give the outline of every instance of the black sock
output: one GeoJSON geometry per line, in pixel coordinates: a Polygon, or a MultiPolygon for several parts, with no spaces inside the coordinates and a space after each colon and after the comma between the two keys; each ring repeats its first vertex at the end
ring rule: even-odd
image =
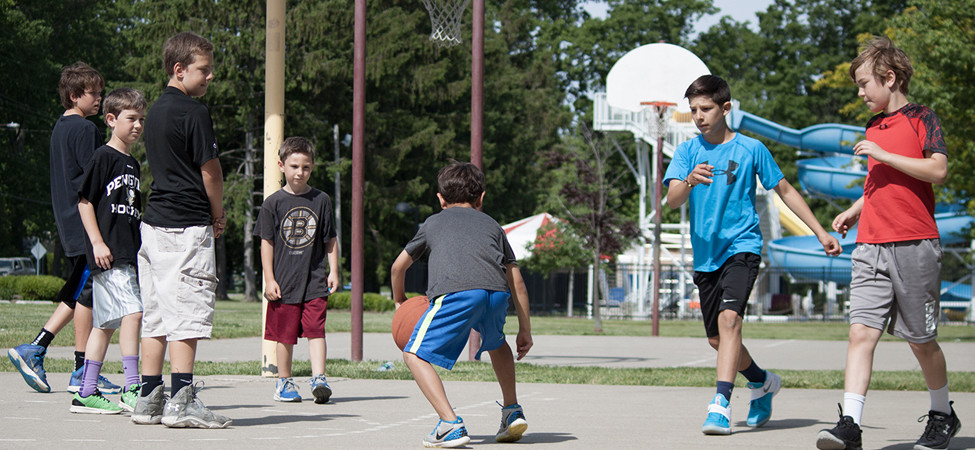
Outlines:
{"type": "Polygon", "coordinates": [[[143,384],[141,388],[140,396],[145,397],[149,396],[153,390],[157,387],[162,385],[163,383],[162,375],[142,375],[142,382],[143,384]]]}
{"type": "Polygon", "coordinates": [[[734,383],[730,382],[717,381],[717,393],[723,395],[730,403],[731,395],[732,391],[734,387],[734,383]]]}
{"type": "Polygon", "coordinates": [[[38,345],[43,347],[47,349],[49,345],[55,336],[56,335],[43,328],[31,343],[33,345],[38,345]]]}
{"type": "Polygon", "coordinates": [[[761,369],[753,360],[748,368],[739,372],[750,382],[755,383],[764,383],[766,380],[766,371],[761,369]]]}
{"type": "Polygon", "coordinates": [[[75,358],[74,365],[74,371],[76,371],[82,367],[84,363],[85,357],[85,352],[83,351],[75,351],[74,354],[75,358]]]}
{"type": "Polygon", "coordinates": [[[171,373],[171,396],[175,397],[179,390],[186,386],[192,385],[193,381],[193,373],[171,373]]]}

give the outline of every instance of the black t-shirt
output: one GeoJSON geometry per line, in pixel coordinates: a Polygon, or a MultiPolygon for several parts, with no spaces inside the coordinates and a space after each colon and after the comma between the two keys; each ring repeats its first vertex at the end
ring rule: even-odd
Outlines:
{"type": "MultiPolygon", "coordinates": [[[[137,254],[141,245],[140,225],[142,206],[140,187],[140,165],[134,157],[122,153],[108,145],[104,145],[95,151],[86,169],[81,188],[77,194],[81,198],[87,199],[93,205],[100,234],[113,255],[113,267],[120,267],[126,264],[137,265],[137,254]]],[[[85,239],[89,269],[95,274],[102,270],[95,264],[91,243],[86,232],[85,239]]]]}
{"type": "Polygon", "coordinates": [[[281,289],[281,302],[287,304],[297,304],[317,298],[328,296],[329,291],[327,286],[328,262],[325,244],[336,236],[333,222],[331,201],[327,194],[312,187],[308,192],[296,196],[282,189],[269,196],[263,203],[253,234],[274,244],[273,265],[274,278],[281,289]]]}
{"type": "Polygon", "coordinates": [[[78,193],[84,175],[84,171],[96,148],[103,143],[95,124],[79,115],[67,115],[59,118],[53,129],[50,140],[50,182],[53,211],[60,239],[66,256],[73,257],[85,254],[85,231],[78,210],[78,193]]]}
{"type": "Polygon", "coordinates": [[[204,186],[201,168],[204,164],[218,156],[211,117],[206,106],[174,87],[167,87],[148,112],[145,127],[145,142],[149,169],[153,177],[150,195],[143,220],[152,226],[181,228],[211,224],[210,203],[204,186]]]}

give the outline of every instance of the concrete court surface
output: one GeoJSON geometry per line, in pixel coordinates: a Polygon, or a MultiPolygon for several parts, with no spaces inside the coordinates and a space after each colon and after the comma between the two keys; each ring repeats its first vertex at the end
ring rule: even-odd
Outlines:
{"type": "MultiPolygon", "coordinates": [[[[0,373],[0,448],[58,448],[90,444],[105,448],[171,448],[175,445],[224,449],[280,447],[306,448],[421,448],[421,440],[437,424],[432,410],[412,381],[329,379],[335,393],[331,404],[287,404],[271,401],[273,381],[254,376],[219,376],[199,377],[207,384],[199,397],[215,411],[235,419],[227,430],[179,430],[156,426],[135,426],[125,417],[70,414],[70,396],[63,391],[69,374],[48,374],[56,393],[38,394],[27,387],[18,373],[0,373]]],[[[748,429],[744,424],[749,398],[748,390],[739,385],[732,398],[734,436],[704,436],[699,432],[714,388],[690,388],[540,384],[519,384],[519,400],[525,407],[530,429],[519,444],[495,444],[492,438],[498,427],[500,391],[495,383],[447,382],[448,394],[472,436],[471,448],[528,445],[539,448],[685,448],[772,449],[813,448],[817,431],[835,425],[841,391],[784,389],[776,399],[773,420],[761,429],[748,429]]],[[[702,339],[563,336],[535,336],[535,345],[526,362],[540,364],[621,367],[713,367],[715,354],[702,339]]],[[[926,392],[873,391],[868,396],[865,413],[865,448],[910,449],[925,425],[915,420],[929,409],[926,392]]],[[[746,344],[763,367],[787,369],[843,369],[846,342],[746,340],[746,344]]],[[[219,361],[258,359],[259,338],[201,341],[199,359],[219,361]]],[[[917,364],[904,342],[882,342],[877,352],[876,370],[914,370],[917,364]]],[[[364,359],[378,361],[402,361],[387,333],[364,335],[364,359]]],[[[975,344],[943,342],[950,371],[975,371],[975,344]]],[[[975,424],[975,393],[952,393],[961,422],[975,424]]],[[[349,333],[331,333],[329,337],[329,358],[349,358],[349,333]]],[[[975,437],[963,428],[950,448],[975,448],[975,437]]],[[[49,357],[70,358],[71,348],[51,347],[49,357]]],[[[295,350],[296,359],[307,359],[307,348],[300,345],[295,350]]],[[[309,396],[306,380],[298,380],[301,394],[309,396]]],[[[109,349],[108,360],[118,359],[117,345],[109,349]]],[[[117,374],[108,377],[119,383],[117,374]]]]}
{"type": "MultiPolygon", "coordinates": [[[[50,449],[77,448],[192,448],[235,449],[264,448],[422,448],[421,440],[436,424],[435,415],[412,381],[332,379],[330,383],[334,391],[333,402],[320,406],[310,401],[288,404],[271,401],[273,381],[255,376],[200,376],[206,385],[199,397],[212,409],[233,419],[232,426],[224,430],[169,429],[159,425],[141,426],[130,423],[128,417],[73,414],[69,412],[70,395],[63,391],[43,395],[30,390],[17,373],[0,373],[3,394],[0,398],[0,448],[50,449]]],[[[732,399],[734,435],[728,436],[706,436],[699,432],[713,388],[531,384],[519,384],[519,397],[530,425],[522,441],[514,444],[498,444],[492,439],[499,423],[498,388],[494,383],[470,382],[447,382],[447,390],[459,415],[463,417],[473,440],[467,448],[541,448],[564,449],[636,448],[655,449],[793,449],[813,448],[818,429],[832,427],[836,419],[836,403],[842,396],[840,392],[817,390],[783,390],[776,398],[773,419],[764,427],[755,430],[744,426],[748,397],[747,389],[737,388],[732,399]]],[[[876,391],[869,395],[865,415],[865,449],[910,449],[924,427],[915,419],[926,412],[928,400],[925,392],[876,391]]],[[[954,394],[956,410],[963,423],[975,423],[975,393],[954,394]]],[[[952,442],[952,448],[975,448],[975,437],[963,430],[952,442]]],[[[53,386],[63,389],[67,382],[67,374],[49,374],[53,386]]],[[[307,384],[303,379],[298,386],[307,397],[307,384]]]]}

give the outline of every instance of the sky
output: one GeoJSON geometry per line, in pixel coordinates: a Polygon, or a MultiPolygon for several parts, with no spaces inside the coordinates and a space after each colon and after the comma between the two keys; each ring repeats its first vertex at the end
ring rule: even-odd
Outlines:
{"type": "MultiPolygon", "coordinates": [[[[749,21],[752,29],[757,31],[757,18],[755,13],[761,11],[765,11],[774,0],[714,0],[714,5],[721,10],[717,14],[705,16],[697,22],[695,30],[691,35],[696,36],[699,32],[707,30],[711,26],[717,23],[722,16],[728,15],[740,22],[749,21]]],[[[586,9],[594,16],[599,17],[605,17],[607,9],[605,3],[599,4],[590,4],[586,5],[586,9]]]]}

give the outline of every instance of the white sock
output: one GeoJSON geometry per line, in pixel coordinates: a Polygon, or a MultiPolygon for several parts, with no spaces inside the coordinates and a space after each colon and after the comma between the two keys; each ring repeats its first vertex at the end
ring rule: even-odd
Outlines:
{"type": "Polygon", "coordinates": [[[942,388],[934,390],[929,388],[929,392],[931,401],[931,410],[946,414],[950,414],[951,408],[949,401],[949,387],[947,382],[942,388]]]}
{"type": "Polygon", "coordinates": [[[860,425],[862,416],[863,408],[865,401],[865,396],[853,393],[845,392],[844,397],[843,415],[850,416],[857,425],[860,425]]]}

